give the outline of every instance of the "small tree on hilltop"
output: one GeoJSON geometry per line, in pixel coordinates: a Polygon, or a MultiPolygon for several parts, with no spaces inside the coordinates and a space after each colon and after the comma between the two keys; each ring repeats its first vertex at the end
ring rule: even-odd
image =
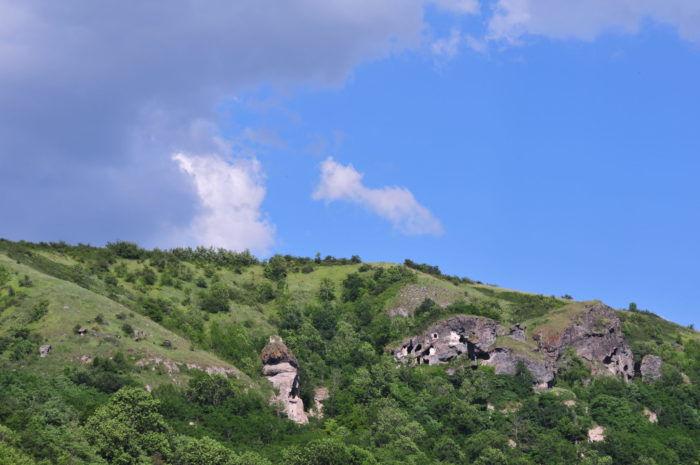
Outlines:
{"type": "Polygon", "coordinates": [[[285,258],[281,255],[278,254],[271,257],[264,269],[264,276],[269,279],[276,282],[282,281],[286,278],[288,271],[287,262],[285,258]]]}

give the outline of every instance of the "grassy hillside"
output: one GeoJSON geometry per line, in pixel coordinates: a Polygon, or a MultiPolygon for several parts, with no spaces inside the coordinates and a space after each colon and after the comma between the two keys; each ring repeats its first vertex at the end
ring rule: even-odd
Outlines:
{"type": "Polygon", "coordinates": [[[28,463],[166,463],[179,464],[219,463],[414,463],[443,465],[469,463],[529,464],[542,463],[698,463],[700,439],[700,337],[697,331],[668,322],[647,311],[618,311],[637,362],[648,353],[663,357],[665,381],[651,386],[637,380],[627,385],[616,379],[591,379],[585,365],[573,356],[550,394],[534,394],[527,374],[497,376],[487,367],[472,368],[468,361],[456,360],[447,367],[400,367],[383,352],[388,344],[419,332],[439,320],[460,313],[493,318],[506,327],[517,323],[527,327],[526,342],[500,337],[495,344],[532,356],[532,333],[555,336],[582,311],[587,303],[499,288],[464,278],[443,275],[437,267],[419,264],[363,263],[357,258],[275,256],[264,262],[246,253],[206,249],[145,250],[122,241],[100,248],[83,245],[0,242],[0,457],[25,457],[28,463]],[[261,375],[260,352],[271,334],[280,334],[300,362],[301,396],[307,408],[314,404],[315,388],[328,388],[331,397],[324,404],[325,417],[302,427],[290,423],[268,402],[272,387],[261,375]],[[113,410],[137,406],[164,423],[146,430],[162,435],[158,447],[139,430],[118,441],[111,430],[92,435],[90,425],[119,418],[113,410]],[[598,443],[585,442],[586,432],[594,424],[604,425],[612,439],[598,443]],[[134,446],[120,460],[109,454],[125,445],[134,446]],[[658,414],[659,424],[651,424],[644,415],[646,409],[658,414]],[[52,345],[50,355],[39,358],[39,346],[52,345]],[[154,392],[146,398],[137,393],[145,385],[154,392]],[[215,463],[202,457],[221,457],[215,463]]]}

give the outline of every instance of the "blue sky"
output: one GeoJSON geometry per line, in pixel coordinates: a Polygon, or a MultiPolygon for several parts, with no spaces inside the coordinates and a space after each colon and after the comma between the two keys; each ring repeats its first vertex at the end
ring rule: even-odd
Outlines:
{"type": "Polygon", "coordinates": [[[137,241],[149,247],[205,244],[270,253],[354,255],[369,261],[416,261],[439,265],[442,271],[525,291],[600,300],[619,308],[633,302],[682,324],[700,324],[697,297],[700,214],[700,5],[690,0],[631,2],[625,0],[551,3],[547,0],[334,1],[277,2],[175,2],[169,7],[127,7],[116,1],[102,8],[77,0],[59,12],[49,2],[0,0],[0,227],[0,236],[15,239],[103,243],[119,238],[137,241]]]}

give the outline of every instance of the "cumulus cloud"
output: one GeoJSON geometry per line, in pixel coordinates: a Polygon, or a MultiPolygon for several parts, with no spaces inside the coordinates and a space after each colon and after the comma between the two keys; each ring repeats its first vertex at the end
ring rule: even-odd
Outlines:
{"type": "Polygon", "coordinates": [[[700,43],[700,2],[695,0],[512,0],[498,0],[495,11],[489,22],[489,38],[517,42],[524,35],[538,35],[560,39],[572,38],[590,40],[607,31],[616,31],[626,33],[634,33],[638,31],[643,21],[647,19],[674,27],[684,39],[700,43]]]}
{"type": "MultiPolygon", "coordinates": [[[[300,0],[291,2],[266,0],[174,0],[166,2],[141,2],[73,0],[0,0],[0,209],[12,222],[3,223],[2,236],[34,240],[105,241],[119,237],[161,247],[164,232],[188,225],[199,199],[181,181],[183,176],[170,158],[171,152],[202,153],[219,149],[213,137],[202,137],[194,128],[217,121],[217,104],[254,85],[271,84],[285,87],[297,84],[338,86],[357,64],[387,56],[393,52],[420,46],[424,41],[423,0],[300,0]]],[[[270,133],[249,133],[250,144],[276,142],[270,133]]]]}
{"type": "Polygon", "coordinates": [[[263,216],[261,208],[266,192],[259,163],[256,159],[244,159],[240,158],[227,160],[218,154],[200,156],[177,153],[171,157],[178,165],[181,171],[190,177],[201,204],[201,211],[194,217],[189,232],[200,244],[240,251],[248,248],[265,255],[274,241],[274,227],[263,216]]]}
{"type": "Polygon", "coordinates": [[[387,187],[376,189],[366,187],[363,183],[364,175],[356,171],[351,164],[345,166],[338,163],[329,157],[322,163],[320,182],[312,196],[316,200],[323,200],[327,202],[344,201],[360,205],[390,222],[394,228],[404,234],[411,235],[441,235],[443,231],[442,225],[427,208],[418,203],[412,193],[408,189],[397,187],[387,187]]]}

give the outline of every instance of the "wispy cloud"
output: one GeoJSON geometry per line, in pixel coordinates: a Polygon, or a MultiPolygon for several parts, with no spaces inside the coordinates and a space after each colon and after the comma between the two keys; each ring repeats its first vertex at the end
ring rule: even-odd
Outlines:
{"type": "Polygon", "coordinates": [[[346,201],[363,207],[389,221],[395,229],[404,234],[411,235],[440,235],[444,232],[440,222],[425,206],[419,204],[409,189],[397,187],[387,187],[376,189],[366,187],[363,183],[363,174],[358,172],[351,164],[341,165],[329,157],[321,164],[321,175],[319,185],[311,197],[316,200],[324,200],[329,203],[335,201],[346,201]]]}
{"type": "Polygon", "coordinates": [[[258,160],[240,158],[228,160],[218,154],[204,155],[191,155],[183,153],[177,153],[171,157],[178,165],[181,171],[191,178],[201,205],[201,212],[193,218],[189,233],[200,243],[208,246],[221,247],[238,251],[249,249],[265,255],[274,241],[275,228],[262,216],[261,207],[266,191],[258,160]]]}
{"type": "Polygon", "coordinates": [[[684,39],[700,43],[700,2],[695,0],[498,0],[494,13],[489,22],[489,38],[497,40],[504,40],[517,44],[524,35],[537,35],[561,39],[569,38],[590,40],[607,31],[617,31],[627,33],[636,33],[644,19],[648,19],[675,27],[684,39]]]}
{"type": "Polygon", "coordinates": [[[431,52],[439,59],[449,60],[453,58],[458,54],[460,45],[462,38],[460,31],[457,29],[453,29],[449,37],[436,40],[431,44],[431,52]]]}

